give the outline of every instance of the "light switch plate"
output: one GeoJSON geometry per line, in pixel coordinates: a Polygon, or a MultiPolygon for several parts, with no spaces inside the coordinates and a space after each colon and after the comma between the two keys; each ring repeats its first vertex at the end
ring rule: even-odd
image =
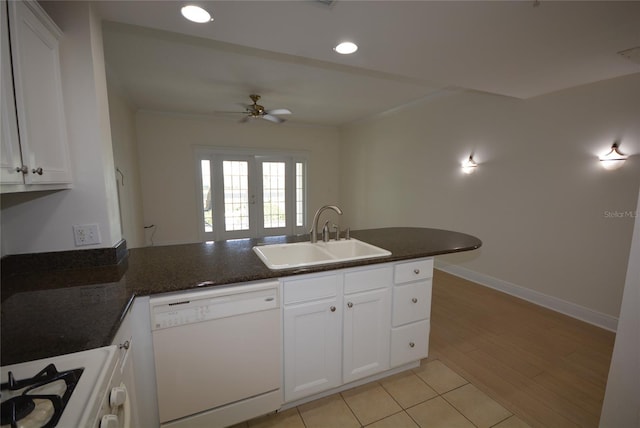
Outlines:
{"type": "Polygon", "coordinates": [[[101,242],[99,227],[97,224],[89,224],[87,225],[75,225],[73,226],[75,245],[78,246],[100,244],[101,242]]]}

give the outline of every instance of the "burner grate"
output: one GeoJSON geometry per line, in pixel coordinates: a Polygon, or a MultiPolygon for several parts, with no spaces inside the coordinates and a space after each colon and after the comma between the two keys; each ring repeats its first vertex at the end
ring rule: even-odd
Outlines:
{"type": "Polygon", "coordinates": [[[1,403],[1,424],[17,428],[17,422],[29,416],[33,410],[39,407],[35,400],[41,400],[40,403],[48,401],[53,409],[52,417],[42,421],[42,428],[51,428],[56,426],[80,378],[84,369],[81,368],[59,372],[53,363],[48,365],[33,377],[16,381],[12,372],[8,372],[8,382],[0,385],[2,391],[23,391],[19,394],[1,403]],[[37,394],[31,393],[37,389],[60,380],[64,381],[66,387],[63,395],[37,394]]]}

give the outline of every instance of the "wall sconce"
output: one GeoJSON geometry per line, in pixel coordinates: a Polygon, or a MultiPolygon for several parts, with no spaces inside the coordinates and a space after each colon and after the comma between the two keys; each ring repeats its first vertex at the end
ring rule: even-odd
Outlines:
{"type": "Polygon", "coordinates": [[[620,168],[624,163],[628,156],[625,155],[619,152],[618,148],[619,146],[618,142],[614,142],[612,146],[610,151],[606,154],[600,156],[600,160],[601,164],[604,168],[608,170],[612,170],[620,168]]]}
{"type": "Polygon", "coordinates": [[[473,159],[473,155],[474,154],[470,155],[468,159],[462,162],[462,171],[466,174],[472,174],[476,170],[478,165],[473,159]]]}

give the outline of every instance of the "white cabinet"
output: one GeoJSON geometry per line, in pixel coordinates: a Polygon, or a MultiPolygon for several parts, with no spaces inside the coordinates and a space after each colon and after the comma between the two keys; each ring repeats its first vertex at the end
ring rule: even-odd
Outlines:
{"type": "Polygon", "coordinates": [[[1,176],[2,192],[68,188],[71,181],[71,175],[61,81],[58,41],[62,34],[59,29],[35,1],[11,1],[2,3],[2,119],[1,145],[2,151],[1,176]]]}
{"type": "Polygon", "coordinates": [[[285,403],[321,392],[387,370],[390,365],[391,292],[393,284],[393,265],[379,265],[378,266],[334,271],[328,274],[313,274],[303,277],[283,279],[284,301],[284,369],[285,403]]]}
{"type": "Polygon", "coordinates": [[[389,369],[391,302],[392,266],[385,266],[381,268],[369,268],[365,270],[345,273],[344,319],[343,336],[343,384],[389,369]],[[359,292],[348,293],[355,290],[359,292]]]}
{"type": "Polygon", "coordinates": [[[284,330],[284,367],[285,401],[288,402],[341,385],[341,365],[342,353],[341,334],[342,328],[341,305],[339,276],[332,274],[301,279],[284,281],[284,314],[283,318],[284,330]]]}
{"type": "Polygon", "coordinates": [[[24,181],[21,173],[15,169],[21,170],[22,164],[18,133],[13,86],[11,59],[9,40],[8,20],[7,1],[0,3],[0,31],[1,53],[0,60],[2,69],[0,70],[1,86],[1,122],[0,147],[1,151],[0,156],[0,181],[4,184],[22,184],[24,181]]]}
{"type": "Polygon", "coordinates": [[[429,321],[430,315],[432,288],[433,258],[395,264],[394,273],[395,285],[393,289],[393,293],[390,366],[394,367],[424,358],[428,356],[428,344],[430,325],[429,321]]]}

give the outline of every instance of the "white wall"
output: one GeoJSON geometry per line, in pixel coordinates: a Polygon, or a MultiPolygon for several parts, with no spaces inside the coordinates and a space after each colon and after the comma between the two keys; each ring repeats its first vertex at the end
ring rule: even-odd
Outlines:
{"type": "Polygon", "coordinates": [[[640,156],[631,157],[620,170],[606,171],[600,167],[597,155],[610,147],[614,140],[621,140],[621,152],[640,154],[640,73],[630,76],[575,88],[527,100],[520,100],[474,92],[447,92],[407,107],[346,127],[342,132],[342,205],[351,227],[420,226],[455,230],[477,235],[485,244],[480,250],[441,258],[472,271],[613,317],[619,313],[633,224],[632,217],[612,218],[610,213],[630,212],[635,209],[640,181],[640,156]],[[459,165],[473,151],[480,166],[473,175],[463,175],[459,165]]]}
{"type": "Polygon", "coordinates": [[[156,225],[156,231],[153,238],[154,245],[161,245],[199,241],[199,230],[197,208],[196,176],[193,151],[193,146],[206,146],[294,150],[309,152],[308,171],[309,211],[313,212],[322,205],[339,202],[339,143],[338,132],[335,128],[299,127],[290,124],[278,125],[263,121],[240,124],[234,121],[192,116],[178,115],[140,111],[137,115],[137,136],[144,218],[144,225],[156,225]]]}
{"type": "Polygon", "coordinates": [[[134,248],[144,246],[145,242],[142,207],[142,193],[140,187],[140,179],[139,175],[135,120],[135,110],[130,104],[126,95],[114,76],[108,78],[108,92],[114,160],[115,166],[121,173],[116,172],[123,237],[127,242],[127,248],[134,248]]]}
{"type": "Polygon", "coordinates": [[[640,314],[638,310],[640,306],[640,214],[640,199],[637,207],[633,237],[618,327],[600,422],[600,426],[604,428],[631,427],[640,427],[640,314]]]}
{"type": "Polygon", "coordinates": [[[113,246],[121,239],[110,132],[100,23],[90,2],[41,2],[43,6],[64,33],[61,45],[61,60],[63,92],[74,183],[73,189],[55,192],[37,192],[28,194],[2,195],[2,244],[3,254],[13,254],[77,249],[74,244],[72,226],[95,223],[99,225],[102,241],[99,245],[82,247],[82,249],[113,246]]]}

